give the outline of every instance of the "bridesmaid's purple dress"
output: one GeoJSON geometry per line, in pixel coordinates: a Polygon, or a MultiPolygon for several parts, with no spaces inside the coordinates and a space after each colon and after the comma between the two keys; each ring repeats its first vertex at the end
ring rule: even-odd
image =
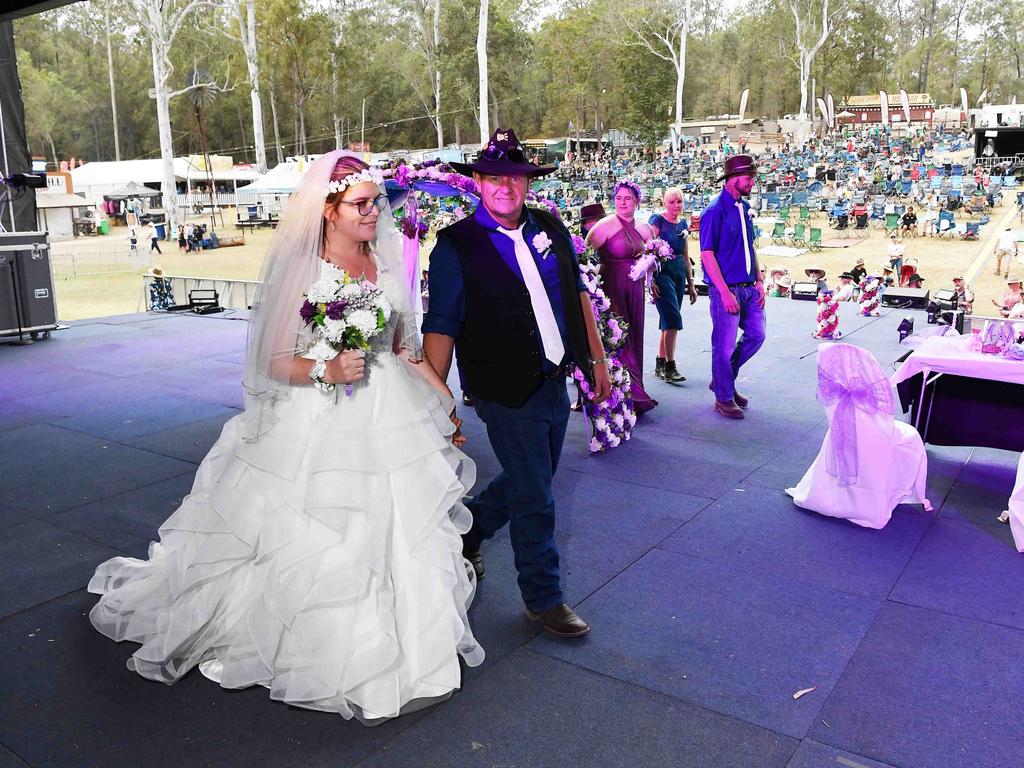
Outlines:
{"type": "Polygon", "coordinates": [[[634,223],[620,218],[621,229],[610,237],[598,250],[602,266],[603,288],[610,301],[612,310],[624,318],[630,326],[624,347],[618,351],[618,357],[630,374],[632,385],[632,396],[637,413],[641,414],[654,408],[658,403],[645,392],[642,384],[645,303],[646,295],[644,280],[634,281],[629,277],[629,272],[644,246],[644,238],[637,230],[634,223]]]}

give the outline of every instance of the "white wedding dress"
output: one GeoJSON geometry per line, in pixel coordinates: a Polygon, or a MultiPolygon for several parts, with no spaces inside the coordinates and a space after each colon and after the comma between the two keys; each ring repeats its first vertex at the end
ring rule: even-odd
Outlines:
{"type": "Polygon", "coordinates": [[[454,428],[435,391],[391,352],[395,317],[384,332],[374,337],[365,379],[347,397],[343,387],[328,395],[310,387],[289,388],[290,397],[275,404],[273,427],[254,442],[243,441],[245,413],[231,419],[198,470],[191,493],[160,529],[160,541],[151,543],[148,560],[118,557],[99,566],[87,589],[102,596],[89,615],[95,628],[111,638],[141,643],[127,664],[146,678],[172,684],[196,666],[227,689],[266,685],[273,700],[371,722],[390,718],[448,697],[461,683],[460,655],[470,667],[481,663],[485,654],[471,633],[466,612],[476,585],[463,559],[460,535],[470,527],[470,514],[460,501],[474,482],[475,465],[449,441],[454,428]]]}

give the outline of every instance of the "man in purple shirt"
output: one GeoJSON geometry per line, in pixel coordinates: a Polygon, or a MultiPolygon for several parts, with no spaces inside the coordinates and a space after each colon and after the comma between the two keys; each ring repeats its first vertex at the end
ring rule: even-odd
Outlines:
{"type": "Polygon", "coordinates": [[[753,225],[750,216],[750,206],[743,198],[749,195],[754,185],[756,166],[749,155],[735,155],[726,160],[721,181],[726,180],[722,191],[701,214],[700,229],[701,256],[705,282],[709,287],[710,311],[712,322],[712,381],[709,388],[716,394],[715,411],[728,418],[742,419],[749,400],[735,390],[735,383],[740,367],[756,353],[765,340],[765,292],[754,249],[753,225]],[[743,335],[737,340],[740,329],[743,335]]]}

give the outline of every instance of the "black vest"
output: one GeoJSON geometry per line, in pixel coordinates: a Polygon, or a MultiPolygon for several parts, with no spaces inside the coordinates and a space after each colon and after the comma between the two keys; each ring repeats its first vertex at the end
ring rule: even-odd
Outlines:
{"type": "MultiPolygon", "coordinates": [[[[467,389],[474,397],[512,407],[521,407],[543,384],[543,363],[536,322],[529,294],[524,282],[505,261],[491,241],[487,230],[471,215],[441,231],[445,236],[450,237],[459,255],[464,286],[463,290],[465,313],[462,331],[455,341],[459,365],[467,389]]],[[[589,347],[577,283],[577,264],[570,235],[556,218],[546,211],[531,209],[531,214],[550,239],[557,262],[564,311],[569,357],[592,379],[589,347]]]]}

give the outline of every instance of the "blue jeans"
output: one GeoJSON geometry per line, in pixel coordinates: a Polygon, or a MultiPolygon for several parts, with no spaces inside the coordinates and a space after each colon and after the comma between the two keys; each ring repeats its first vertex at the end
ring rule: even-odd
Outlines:
{"type": "Polygon", "coordinates": [[[712,369],[713,387],[716,399],[721,402],[731,401],[735,393],[735,380],[742,365],[746,362],[760,349],[765,339],[765,311],[758,303],[759,292],[756,286],[744,286],[731,289],[739,304],[739,314],[731,314],[726,311],[718,291],[714,285],[709,285],[710,312],[712,323],[712,369]],[[742,336],[737,340],[738,330],[742,330],[742,336]]]}
{"type": "Polygon", "coordinates": [[[475,402],[476,412],[485,423],[489,440],[502,469],[486,488],[467,504],[473,515],[473,525],[466,537],[466,546],[471,549],[490,538],[507,523],[509,527],[520,589],[525,605],[533,612],[543,612],[564,602],[560,584],[559,556],[554,537],[555,511],[552,483],[562,448],[569,416],[569,403],[564,376],[546,380],[539,390],[519,409],[481,400],[475,402]]]}

